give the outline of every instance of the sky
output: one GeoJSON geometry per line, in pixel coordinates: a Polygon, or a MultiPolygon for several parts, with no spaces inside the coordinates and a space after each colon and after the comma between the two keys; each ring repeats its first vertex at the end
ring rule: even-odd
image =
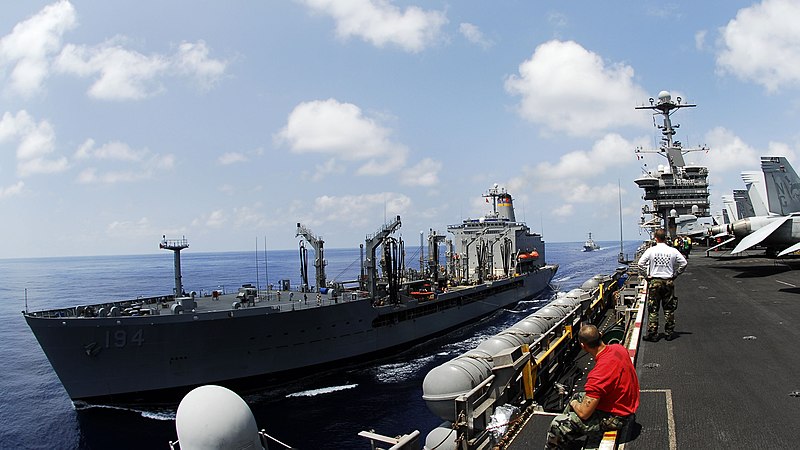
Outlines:
{"type": "Polygon", "coordinates": [[[664,89],[698,107],[682,109],[673,115],[683,147],[707,146],[710,151],[687,154],[687,162],[709,166],[713,212],[722,210],[720,196],[744,187],[739,172],[758,169],[760,155],[785,155],[794,164],[800,142],[797,125],[800,103],[800,1],[645,1],[599,2],[322,0],[205,2],[187,1],[5,1],[0,8],[0,227],[0,258],[138,254],[157,253],[160,237],[189,239],[191,252],[297,249],[296,224],[302,223],[332,248],[354,248],[398,214],[402,218],[401,236],[413,246],[421,233],[487,214],[483,194],[496,183],[513,195],[517,217],[550,242],[583,242],[590,231],[596,241],[620,239],[620,202],[625,240],[646,237],[638,227],[643,200],[633,179],[665,162],[658,154],[637,159],[635,148],[655,149],[660,137],[650,111],[634,110],[664,89]]]}

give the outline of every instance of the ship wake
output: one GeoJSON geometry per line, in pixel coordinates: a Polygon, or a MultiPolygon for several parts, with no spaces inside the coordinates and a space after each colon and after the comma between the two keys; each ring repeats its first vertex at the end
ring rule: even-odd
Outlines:
{"type": "Polygon", "coordinates": [[[304,397],[315,397],[320,395],[329,394],[335,392],[357,388],[358,384],[347,384],[345,385],[333,386],[314,389],[302,391],[294,393],[287,394],[285,398],[304,397]]]}

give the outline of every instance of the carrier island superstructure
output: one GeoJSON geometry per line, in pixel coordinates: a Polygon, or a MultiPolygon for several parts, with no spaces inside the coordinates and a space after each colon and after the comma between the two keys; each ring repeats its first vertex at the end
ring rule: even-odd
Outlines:
{"type": "Polygon", "coordinates": [[[681,235],[702,236],[713,222],[710,212],[708,174],[708,167],[685,164],[684,155],[690,152],[708,151],[708,147],[704,146],[685,148],[680,141],[673,139],[679,124],[672,124],[671,115],[682,108],[695,107],[694,104],[683,103],[680,96],[673,100],[669,91],[661,91],[657,99],[649,98],[649,105],[637,106],[636,109],[649,110],[662,117],[662,125],[657,125],[662,135],[661,144],[658,149],[635,148],[636,154],[656,153],[667,159],[667,165],[658,165],[657,170],[650,170],[634,180],[637,185],[644,190],[643,200],[652,202],[652,205],[643,205],[640,226],[651,231],[657,228],[665,228],[671,236],[681,235]]]}
{"type": "MultiPolygon", "coordinates": [[[[22,313],[71,399],[123,402],[176,399],[192,387],[212,383],[235,387],[260,387],[274,378],[297,372],[309,373],[316,368],[341,365],[345,361],[384,354],[455,328],[546,290],[558,267],[545,262],[545,244],[542,237],[515,219],[511,195],[496,185],[484,195],[493,208],[484,218],[464,220],[461,224],[448,227],[453,240],[432,230],[428,237],[428,254],[419,271],[406,270],[403,239],[393,236],[401,224],[399,215],[365,238],[361,259],[362,274],[352,284],[326,280],[321,254],[315,260],[317,286],[301,285],[301,291],[260,291],[248,284],[232,295],[215,293],[207,297],[185,296],[180,274],[180,251],[188,247],[186,240],[162,240],[161,247],[175,252],[175,294],[22,313]],[[445,247],[444,267],[440,263],[441,247],[445,247]]],[[[298,223],[298,236],[307,239],[320,254],[323,240],[298,223]]]]}

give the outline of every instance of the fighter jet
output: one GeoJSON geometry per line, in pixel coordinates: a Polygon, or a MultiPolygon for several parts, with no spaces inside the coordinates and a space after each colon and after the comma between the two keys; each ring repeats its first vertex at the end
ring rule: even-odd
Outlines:
{"type": "MultiPolygon", "coordinates": [[[[728,234],[741,239],[731,253],[736,254],[759,244],[766,246],[769,254],[775,254],[778,250],[783,249],[776,255],[781,256],[800,250],[800,179],[792,167],[784,157],[761,157],[761,163],[767,199],[767,204],[770,215],[746,217],[729,224],[710,227],[710,233],[716,236],[728,234]]],[[[748,186],[749,192],[752,186],[748,186]]]]}

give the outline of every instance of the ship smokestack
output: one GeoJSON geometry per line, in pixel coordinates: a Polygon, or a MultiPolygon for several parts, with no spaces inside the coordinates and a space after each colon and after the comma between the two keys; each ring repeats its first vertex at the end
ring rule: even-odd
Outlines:
{"type": "Polygon", "coordinates": [[[503,193],[497,197],[497,208],[498,214],[501,219],[507,219],[511,222],[516,222],[515,217],[513,205],[513,201],[511,195],[507,193],[503,193]]]}

